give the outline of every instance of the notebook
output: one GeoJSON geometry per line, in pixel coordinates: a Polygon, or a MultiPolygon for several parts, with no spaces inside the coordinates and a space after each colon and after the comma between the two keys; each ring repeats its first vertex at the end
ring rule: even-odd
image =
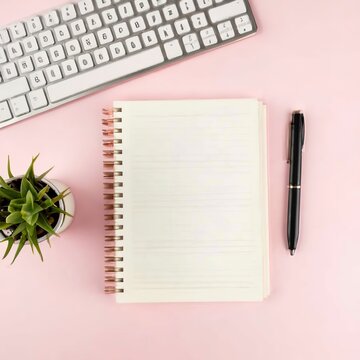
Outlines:
{"type": "Polygon", "coordinates": [[[106,292],[115,294],[118,303],[262,301],[269,293],[268,215],[267,192],[267,151],[265,105],[256,99],[230,100],[132,101],[115,101],[112,109],[104,112],[104,161],[105,213],[106,292]]]}

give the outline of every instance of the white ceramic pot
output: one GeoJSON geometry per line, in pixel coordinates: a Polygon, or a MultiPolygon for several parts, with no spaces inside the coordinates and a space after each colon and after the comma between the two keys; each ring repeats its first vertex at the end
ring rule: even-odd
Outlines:
{"type": "MultiPolygon", "coordinates": [[[[75,211],[75,203],[74,198],[72,193],[71,193],[63,199],[59,201],[59,207],[63,210],[72,215],[74,215],[75,211]]],[[[66,216],[63,214],[59,214],[59,218],[58,221],[54,227],[54,231],[59,234],[66,230],[70,225],[74,217],[66,216]]],[[[60,193],[68,188],[66,185],[56,180],[50,180],[45,178],[41,181],[48,185],[53,189],[56,194],[60,194],[60,193]]],[[[6,236],[10,236],[12,231],[7,230],[0,231],[0,240],[6,236]]],[[[38,239],[39,244],[47,239],[47,236],[44,236],[38,239]]],[[[22,178],[20,176],[7,180],[8,183],[14,180],[22,178]]]]}

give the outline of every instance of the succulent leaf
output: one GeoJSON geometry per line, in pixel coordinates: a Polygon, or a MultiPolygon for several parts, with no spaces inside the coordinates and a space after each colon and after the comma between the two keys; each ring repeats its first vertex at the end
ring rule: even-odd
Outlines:
{"type": "Polygon", "coordinates": [[[15,176],[12,174],[10,161],[10,157],[8,154],[8,159],[7,166],[8,176],[9,178],[13,178],[15,176]]]}

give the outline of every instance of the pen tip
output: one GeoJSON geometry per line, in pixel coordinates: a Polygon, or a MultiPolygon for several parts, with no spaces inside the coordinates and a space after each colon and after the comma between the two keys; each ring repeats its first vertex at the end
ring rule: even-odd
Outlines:
{"type": "Polygon", "coordinates": [[[290,255],[293,256],[295,255],[295,249],[291,249],[293,250],[290,250],[290,255]]]}

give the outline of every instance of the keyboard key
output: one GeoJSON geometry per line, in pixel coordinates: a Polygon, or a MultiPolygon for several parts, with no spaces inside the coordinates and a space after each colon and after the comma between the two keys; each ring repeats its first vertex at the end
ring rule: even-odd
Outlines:
{"type": "Polygon", "coordinates": [[[125,43],[129,53],[131,53],[140,50],[142,47],[140,40],[138,36],[136,36],[126,39],[125,43]]]}
{"type": "Polygon", "coordinates": [[[165,41],[174,37],[174,33],[171,25],[169,24],[167,25],[165,25],[158,28],[158,32],[161,40],[165,41]]]}
{"type": "Polygon", "coordinates": [[[71,23],[70,26],[73,36],[78,36],[86,33],[86,28],[83,20],[81,19],[79,20],[77,20],[71,23]]]}
{"type": "Polygon", "coordinates": [[[40,18],[41,17],[36,16],[27,21],[27,27],[29,31],[31,34],[39,32],[39,31],[43,30],[43,26],[41,21],[40,18]]]}
{"type": "Polygon", "coordinates": [[[210,27],[210,28],[205,29],[200,32],[200,35],[205,46],[210,46],[216,44],[218,41],[213,28],[210,27]]]}
{"type": "Polygon", "coordinates": [[[145,22],[143,18],[144,17],[139,16],[139,17],[134,18],[130,20],[130,25],[133,33],[139,32],[145,30],[146,28],[145,22]]]}
{"type": "Polygon", "coordinates": [[[78,7],[81,15],[85,15],[94,11],[94,6],[92,0],[83,0],[78,2],[78,7]]]}
{"type": "Polygon", "coordinates": [[[171,60],[180,56],[183,55],[183,52],[180,45],[178,40],[174,40],[164,44],[164,48],[168,59],[171,60]]]}
{"type": "Polygon", "coordinates": [[[204,13],[198,13],[200,14],[196,14],[191,17],[191,20],[194,28],[196,29],[204,27],[208,25],[206,18],[204,13]]]}
{"type": "Polygon", "coordinates": [[[115,36],[117,39],[126,37],[130,35],[130,34],[127,23],[123,22],[124,23],[117,24],[113,26],[113,31],[114,29],[115,36]]]}
{"type": "Polygon", "coordinates": [[[102,23],[100,18],[98,14],[94,14],[87,17],[86,20],[89,30],[94,30],[102,27],[102,23]]]}
{"type": "Polygon", "coordinates": [[[30,88],[26,78],[25,77],[21,77],[12,81],[3,83],[0,84],[0,102],[27,92],[30,91],[30,88]]]}
{"type": "Polygon", "coordinates": [[[200,44],[197,36],[195,33],[191,33],[191,34],[186,35],[182,38],[185,49],[187,53],[191,53],[195,51],[200,49],[200,44]]]}
{"type": "Polygon", "coordinates": [[[111,57],[114,59],[116,59],[125,55],[126,53],[124,46],[122,42],[117,42],[117,43],[110,45],[110,49],[111,57]]]}
{"type": "Polygon", "coordinates": [[[108,25],[114,23],[115,23],[118,21],[118,17],[115,9],[111,8],[113,9],[109,9],[102,12],[102,17],[105,24],[108,25]]]}
{"type": "Polygon", "coordinates": [[[96,64],[98,65],[103,64],[109,61],[110,60],[108,52],[106,48],[102,48],[94,51],[94,59],[96,64]]]}
{"type": "Polygon", "coordinates": [[[0,49],[0,64],[6,63],[7,61],[7,57],[5,51],[1,46],[0,49]]]}
{"type": "Polygon", "coordinates": [[[30,73],[29,77],[32,88],[35,89],[43,87],[47,84],[45,77],[42,71],[38,71],[30,73]]]}
{"type": "Polygon", "coordinates": [[[7,63],[1,67],[1,72],[4,80],[9,80],[14,78],[18,76],[18,73],[16,65],[13,63],[7,63]]]}
{"type": "Polygon", "coordinates": [[[10,103],[13,110],[15,116],[20,116],[26,114],[30,112],[30,109],[27,101],[25,95],[24,95],[17,97],[10,100],[10,103]]]}
{"type": "Polygon", "coordinates": [[[209,15],[212,22],[215,23],[223,21],[233,17],[235,17],[242,14],[246,12],[246,8],[244,3],[243,0],[236,0],[229,3],[212,8],[209,11],[209,15]]]}
{"type": "Polygon", "coordinates": [[[159,10],[157,10],[147,14],[146,16],[149,26],[152,27],[160,24],[163,22],[162,19],[161,15],[159,10]]]}
{"type": "Polygon", "coordinates": [[[95,66],[94,65],[92,58],[90,54],[84,54],[79,56],[77,61],[79,66],[80,71],[86,70],[95,66]]]}
{"type": "Polygon", "coordinates": [[[65,53],[63,48],[62,45],[58,45],[51,47],[49,50],[50,57],[52,62],[56,62],[65,59],[65,53]]]}
{"type": "Polygon", "coordinates": [[[34,66],[30,56],[28,56],[21,58],[18,62],[18,67],[21,74],[25,74],[30,72],[34,70],[34,66]]]}
{"type": "Polygon", "coordinates": [[[234,37],[235,35],[235,34],[234,30],[230,21],[225,21],[227,22],[221,23],[217,26],[220,34],[221,39],[225,41],[226,40],[234,37]]]}
{"type": "Polygon", "coordinates": [[[150,30],[142,34],[142,36],[143,42],[146,47],[154,45],[159,42],[158,41],[156,34],[154,30],[150,30]]]}
{"type": "Polygon", "coordinates": [[[197,0],[198,5],[200,9],[203,9],[211,6],[213,2],[213,0],[197,0]]]}
{"type": "Polygon", "coordinates": [[[15,39],[19,39],[25,37],[27,33],[26,32],[25,27],[23,23],[17,23],[12,25],[8,28],[10,28],[10,32],[14,40],[15,39]]]}
{"type": "Polygon", "coordinates": [[[10,42],[10,39],[8,31],[5,29],[0,29],[0,43],[1,45],[6,44],[10,42]]]}
{"type": "Polygon", "coordinates": [[[43,16],[44,22],[46,27],[50,27],[54,26],[59,25],[60,21],[57,11],[54,10],[49,12],[43,16]]]}
{"type": "Polygon", "coordinates": [[[135,0],[135,7],[137,11],[137,12],[142,13],[140,12],[148,11],[150,9],[150,5],[148,1],[149,0],[135,0]]]}
{"type": "Polygon", "coordinates": [[[93,49],[97,47],[97,42],[94,34],[89,34],[84,36],[83,36],[81,40],[83,48],[85,51],[93,49]]]}
{"type": "Polygon", "coordinates": [[[58,65],[54,65],[49,67],[45,70],[47,77],[49,83],[57,81],[62,79],[63,78],[62,75],[60,68],[58,65]]]}
{"type": "Polygon", "coordinates": [[[55,35],[57,43],[65,40],[70,39],[70,33],[68,27],[65,25],[61,25],[57,27],[54,30],[55,35]]]}
{"type": "Polygon", "coordinates": [[[41,68],[46,66],[50,63],[47,52],[45,51],[41,51],[34,54],[33,57],[36,69],[37,68],[41,68]]]}
{"type": "Polygon", "coordinates": [[[65,77],[68,76],[78,73],[78,69],[74,59],[71,59],[69,60],[67,60],[62,63],[61,62],[62,71],[65,77]]]}
{"type": "Polygon", "coordinates": [[[134,15],[134,11],[132,6],[130,2],[128,2],[124,4],[118,6],[118,10],[121,18],[124,19],[125,19],[134,15]]]}
{"type": "Polygon", "coordinates": [[[39,90],[35,90],[30,92],[28,96],[30,104],[32,108],[32,109],[37,110],[45,107],[48,105],[48,101],[44,92],[44,90],[40,89],[39,90]]]}
{"type": "Polygon", "coordinates": [[[54,45],[55,42],[54,39],[52,32],[49,30],[46,31],[42,32],[39,35],[38,34],[41,47],[45,48],[49,46],[54,45]]]}
{"type": "Polygon", "coordinates": [[[67,54],[69,57],[80,54],[81,52],[81,47],[79,42],[76,38],[65,43],[65,47],[67,54]]]}
{"type": "Polygon", "coordinates": [[[174,22],[176,23],[174,23],[176,31],[178,35],[182,35],[186,33],[190,32],[191,28],[190,29],[189,21],[186,19],[182,19],[180,20],[174,22]]]}
{"type": "Polygon", "coordinates": [[[158,46],[127,57],[94,69],[91,71],[80,74],[69,79],[49,86],[48,91],[51,103],[56,103],[80,94],[85,91],[93,89],[112,81],[126,77],[134,73],[137,73],[150,67],[160,64],[164,62],[164,58],[160,47],[158,46]]]}
{"type": "Polygon", "coordinates": [[[175,4],[171,4],[173,5],[169,5],[163,8],[163,12],[164,16],[167,21],[175,19],[179,17],[179,14],[177,8],[175,4]]]}
{"type": "Polygon", "coordinates": [[[7,102],[1,102],[0,105],[0,122],[2,122],[7,121],[12,119],[12,115],[8,104],[7,102]]]}
{"type": "Polygon", "coordinates": [[[107,7],[111,5],[111,0],[96,0],[97,7],[100,9],[107,7]]]}
{"type": "Polygon", "coordinates": [[[66,22],[75,19],[77,16],[74,4],[70,4],[63,6],[61,9],[61,16],[63,21],[66,22]]]}
{"type": "Polygon", "coordinates": [[[23,48],[26,54],[31,53],[35,51],[39,50],[39,48],[37,40],[35,37],[36,36],[30,36],[22,41],[23,48]]]}
{"type": "Polygon", "coordinates": [[[112,42],[113,42],[114,39],[111,30],[108,28],[104,28],[106,29],[99,30],[97,33],[97,34],[99,41],[100,45],[104,45],[109,43],[112,42]]]}
{"type": "Polygon", "coordinates": [[[19,57],[23,55],[23,51],[19,41],[14,43],[10,43],[7,47],[7,52],[9,56],[10,59],[14,59],[19,57]]]}
{"type": "Polygon", "coordinates": [[[179,3],[182,14],[184,14],[185,15],[196,11],[196,6],[195,8],[194,0],[181,0],[179,3]]]}

